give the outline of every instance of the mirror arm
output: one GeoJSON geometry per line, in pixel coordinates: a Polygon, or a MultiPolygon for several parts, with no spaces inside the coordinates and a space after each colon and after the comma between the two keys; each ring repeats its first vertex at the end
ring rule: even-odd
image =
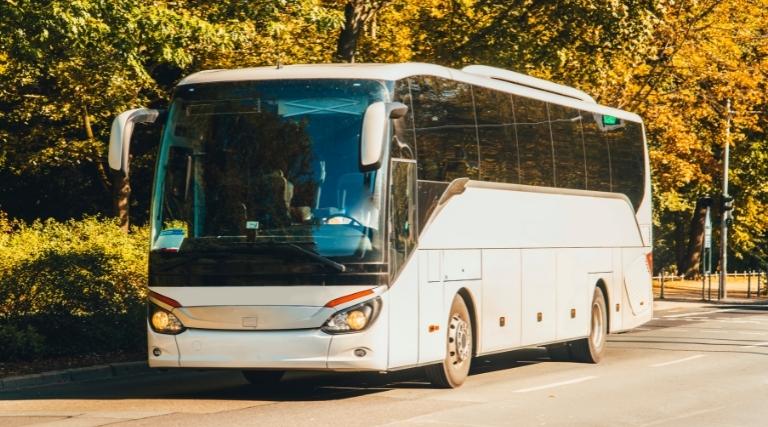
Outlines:
{"type": "Polygon", "coordinates": [[[403,117],[407,114],[408,110],[408,106],[400,102],[389,102],[386,106],[387,112],[387,116],[391,119],[398,119],[403,117]]]}

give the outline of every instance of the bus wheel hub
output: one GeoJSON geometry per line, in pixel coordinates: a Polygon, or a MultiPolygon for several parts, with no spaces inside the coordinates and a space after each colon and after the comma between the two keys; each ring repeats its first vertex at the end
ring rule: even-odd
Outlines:
{"type": "Polygon", "coordinates": [[[470,354],[471,336],[469,331],[467,322],[457,315],[452,316],[449,326],[448,337],[449,344],[448,348],[450,359],[453,365],[457,365],[470,358],[470,354]]]}

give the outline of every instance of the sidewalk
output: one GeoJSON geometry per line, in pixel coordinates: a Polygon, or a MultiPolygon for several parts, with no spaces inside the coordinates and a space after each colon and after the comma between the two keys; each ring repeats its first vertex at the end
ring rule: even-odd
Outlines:
{"type": "Polygon", "coordinates": [[[42,373],[0,378],[0,393],[9,391],[13,391],[35,387],[49,386],[75,382],[105,379],[119,377],[137,375],[155,372],[149,368],[146,361],[137,361],[135,362],[126,362],[101,365],[80,368],[76,368],[45,372],[42,373]]]}

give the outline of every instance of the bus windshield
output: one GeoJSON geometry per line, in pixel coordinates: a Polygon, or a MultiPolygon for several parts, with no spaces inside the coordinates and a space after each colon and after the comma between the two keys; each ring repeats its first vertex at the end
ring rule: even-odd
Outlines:
{"type": "Polygon", "coordinates": [[[385,84],[377,81],[323,79],[319,80],[278,80],[198,84],[178,86],[170,110],[159,159],[153,209],[153,252],[178,253],[221,252],[239,254],[260,253],[271,247],[293,248],[286,253],[310,255],[305,260],[333,266],[340,262],[362,262],[381,261],[383,256],[383,170],[361,173],[359,165],[362,118],[367,107],[374,102],[388,100],[385,84]]]}

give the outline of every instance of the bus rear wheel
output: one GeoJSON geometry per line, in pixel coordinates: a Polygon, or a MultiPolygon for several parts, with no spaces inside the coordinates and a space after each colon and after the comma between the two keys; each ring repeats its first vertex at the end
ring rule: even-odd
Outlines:
{"type": "Polygon", "coordinates": [[[284,371],[269,371],[249,370],[245,370],[241,372],[243,376],[250,384],[260,386],[273,386],[279,384],[284,374],[284,371]]]}
{"type": "Polygon", "coordinates": [[[606,304],[605,297],[601,288],[596,287],[593,296],[590,315],[591,319],[590,335],[586,338],[571,342],[570,345],[571,355],[574,360],[585,363],[599,363],[605,351],[608,329],[607,309],[606,304]]]}
{"type": "Polygon", "coordinates": [[[460,295],[455,295],[449,314],[446,338],[446,356],[442,363],[425,367],[427,377],[434,386],[442,388],[456,388],[463,384],[469,373],[473,351],[472,323],[466,303],[460,295]]]}

